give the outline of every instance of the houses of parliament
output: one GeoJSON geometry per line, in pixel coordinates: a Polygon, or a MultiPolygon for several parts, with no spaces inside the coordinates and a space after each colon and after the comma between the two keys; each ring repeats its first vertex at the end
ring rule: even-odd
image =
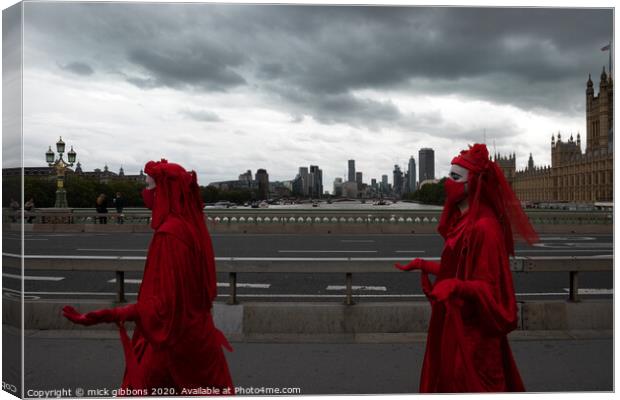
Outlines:
{"type": "Polygon", "coordinates": [[[585,152],[582,152],[580,133],[575,137],[563,137],[560,132],[551,136],[551,166],[535,166],[531,153],[526,169],[516,171],[515,166],[515,154],[505,156],[494,154],[494,160],[498,162],[517,196],[523,202],[537,203],[542,202],[565,202],[582,203],[609,202],[613,201],[613,82],[611,76],[608,76],[603,68],[599,85],[599,93],[595,96],[593,84],[591,77],[587,80],[586,95],[586,141],[585,152]]]}

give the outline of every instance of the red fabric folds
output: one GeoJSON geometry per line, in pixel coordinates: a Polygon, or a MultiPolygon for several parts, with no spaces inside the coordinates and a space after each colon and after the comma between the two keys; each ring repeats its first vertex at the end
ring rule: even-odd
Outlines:
{"type": "MultiPolygon", "coordinates": [[[[202,204],[194,171],[188,173],[181,166],[163,161],[146,163],[145,172],[156,180],[152,226],[155,231],[148,250],[144,273],[136,305],[137,313],[136,326],[131,341],[127,335],[124,324],[120,323],[120,333],[126,360],[126,367],[122,385],[123,389],[150,391],[155,388],[172,389],[177,396],[204,393],[204,389],[218,390],[220,394],[235,394],[227,363],[222,347],[233,350],[224,335],[215,327],[211,313],[212,303],[216,295],[216,281],[214,256],[211,242],[202,213],[202,204]],[[194,392],[183,393],[183,390],[199,389],[194,392]]],[[[155,391],[147,393],[161,395],[165,393],[155,391]]]]}
{"type": "MultiPolygon", "coordinates": [[[[478,208],[484,204],[492,209],[501,225],[506,248],[509,254],[514,255],[514,236],[516,235],[530,244],[537,242],[539,238],[522,208],[520,202],[514,193],[506,179],[503,172],[497,163],[490,160],[486,144],[473,144],[468,150],[464,150],[452,160],[452,164],[457,164],[469,170],[468,183],[468,199],[470,218],[474,221],[478,216],[478,208]]],[[[454,215],[455,207],[446,207],[442,214],[438,230],[445,238],[445,232],[450,226],[454,215]]]]}
{"type": "Polygon", "coordinates": [[[514,253],[514,235],[518,235],[531,245],[538,237],[498,164],[490,160],[486,146],[482,144],[475,144],[453,159],[452,163],[467,168],[467,209],[462,213],[458,204],[445,204],[437,230],[446,240],[436,281],[432,283],[427,273],[422,273],[422,289],[431,302],[432,311],[420,386],[420,392],[516,392],[525,390],[508,343],[507,334],[517,328],[517,308],[508,255],[514,253]]]}
{"type": "Polygon", "coordinates": [[[455,291],[445,302],[431,301],[432,311],[420,385],[420,392],[485,392],[524,391],[524,387],[510,349],[506,335],[517,327],[517,309],[504,232],[493,210],[482,203],[477,210],[478,219],[471,221],[469,211],[462,214],[457,210],[453,215],[451,228],[445,231],[446,243],[442,254],[440,270],[434,285],[426,273],[422,273],[422,288],[427,297],[438,282],[448,279],[459,279],[455,291]]]}

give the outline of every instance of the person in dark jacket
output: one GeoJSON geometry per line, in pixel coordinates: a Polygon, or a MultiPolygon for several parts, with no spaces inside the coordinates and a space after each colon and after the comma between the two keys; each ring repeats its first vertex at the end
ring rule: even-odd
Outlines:
{"type": "MultiPolygon", "coordinates": [[[[96,209],[97,213],[102,214],[106,214],[108,213],[107,206],[107,196],[103,193],[98,196],[98,197],[96,201],[96,209]]],[[[107,217],[103,216],[99,216],[101,217],[98,217],[99,223],[103,224],[107,224],[107,217]]]]}
{"type": "Polygon", "coordinates": [[[118,214],[117,221],[118,224],[123,224],[123,215],[122,215],[125,202],[121,192],[116,192],[116,196],[113,200],[114,205],[118,214]]]}

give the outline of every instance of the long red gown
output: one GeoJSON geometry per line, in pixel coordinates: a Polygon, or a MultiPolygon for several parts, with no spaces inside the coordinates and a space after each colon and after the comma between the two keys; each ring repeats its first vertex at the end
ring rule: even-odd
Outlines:
{"type": "MultiPolygon", "coordinates": [[[[525,390],[507,339],[507,334],[517,328],[517,308],[508,255],[499,222],[490,208],[481,205],[479,218],[468,225],[467,211],[461,215],[459,211],[445,238],[445,244],[441,257],[440,270],[435,282],[451,278],[462,279],[460,294],[452,297],[444,302],[431,301],[432,310],[420,385],[420,392],[516,392],[525,390]]],[[[422,278],[423,290],[428,295],[434,286],[424,272],[422,278]]]]}
{"type": "MultiPolygon", "coordinates": [[[[235,394],[222,346],[232,349],[222,333],[214,326],[211,311],[211,303],[203,274],[198,268],[201,264],[198,259],[200,252],[195,246],[196,240],[192,236],[192,229],[181,219],[169,214],[166,220],[155,232],[149,247],[143,278],[136,305],[139,316],[137,320],[132,340],[128,338],[123,324],[120,328],[125,353],[126,365],[122,388],[135,389],[172,388],[176,393],[158,392],[148,393],[160,395],[172,394],[181,395],[183,389],[199,389],[203,391],[185,394],[207,394],[204,390],[218,389],[220,394],[235,394]]],[[[208,243],[210,254],[212,258],[212,244],[208,243]]]]}

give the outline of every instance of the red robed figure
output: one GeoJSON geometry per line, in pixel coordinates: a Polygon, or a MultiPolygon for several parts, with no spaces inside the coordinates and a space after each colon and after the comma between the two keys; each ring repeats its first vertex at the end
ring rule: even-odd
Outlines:
{"type": "Polygon", "coordinates": [[[214,254],[210,237],[202,213],[203,206],[194,170],[188,173],[182,166],[163,160],[159,162],[149,161],[144,168],[149,181],[155,183],[155,187],[142,191],[147,208],[152,208],[152,220],[151,225],[155,232],[149,246],[143,278],[136,303],[126,306],[80,314],[69,305],[64,308],[64,315],[74,322],[86,325],[104,322],[116,322],[119,326],[121,339],[125,354],[126,366],[122,384],[123,389],[134,389],[173,388],[178,396],[183,389],[216,389],[222,394],[235,394],[227,363],[222,347],[233,350],[224,336],[214,325],[211,312],[212,303],[216,296],[216,280],[214,254]],[[135,321],[136,326],[131,341],[127,334],[123,322],[128,320],[135,321]]]}
{"type": "Polygon", "coordinates": [[[466,179],[457,174],[446,179],[446,200],[438,228],[445,241],[440,263],[417,259],[405,266],[396,265],[402,270],[421,269],[422,289],[430,301],[432,309],[420,382],[420,392],[517,392],[525,390],[506,336],[517,327],[517,308],[508,255],[514,255],[513,235],[517,234],[529,243],[537,241],[538,237],[496,162],[490,161],[486,145],[476,144],[452,160],[452,164],[465,173],[466,179]],[[437,275],[433,284],[429,274],[437,275]]]}

